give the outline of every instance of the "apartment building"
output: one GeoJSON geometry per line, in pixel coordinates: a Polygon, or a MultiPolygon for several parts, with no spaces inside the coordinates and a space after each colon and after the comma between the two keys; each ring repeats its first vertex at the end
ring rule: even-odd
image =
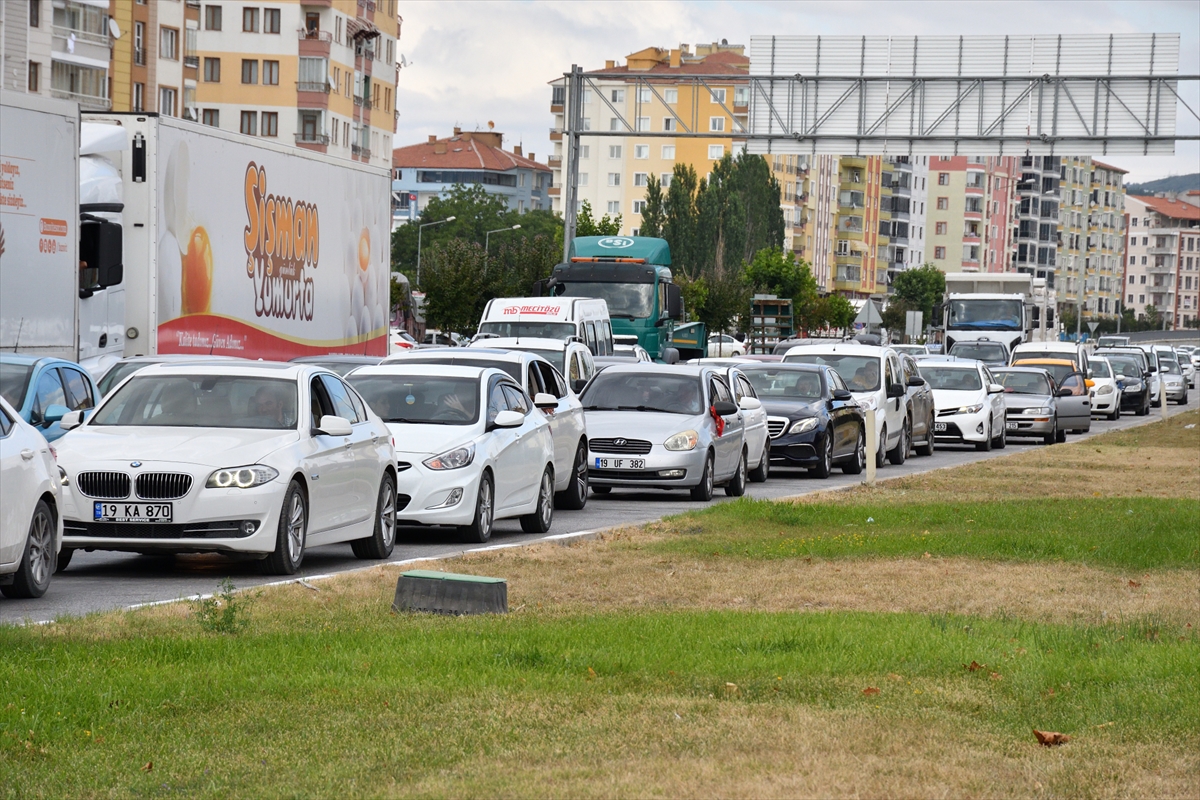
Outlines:
{"type": "Polygon", "coordinates": [[[430,135],[427,142],[394,149],[392,162],[393,228],[415,219],[433,197],[445,196],[455,184],[481,186],[486,192],[503,198],[510,209],[519,212],[548,208],[551,171],[547,165],[536,162],[534,153],[524,154],[521,144],[508,151],[503,149],[503,134],[497,131],[464,131],[456,127],[451,137],[441,138],[430,135]]]}
{"type": "Polygon", "coordinates": [[[1124,230],[1124,211],[1125,193],[1123,181],[1127,171],[1086,157],[1064,157],[1060,170],[1061,207],[1059,217],[1060,245],[1057,264],[1059,275],[1058,296],[1061,303],[1081,305],[1084,319],[1112,318],[1118,314],[1121,299],[1125,241],[1124,230]]]}
{"type": "Polygon", "coordinates": [[[396,0],[303,0],[299,2],[252,3],[204,2],[199,10],[196,53],[198,78],[195,97],[195,114],[200,123],[390,168],[396,118],[397,44],[401,24],[396,0]]]}
{"type": "Polygon", "coordinates": [[[922,266],[927,259],[925,229],[929,156],[897,156],[892,159],[893,172],[890,239],[891,255],[889,262],[889,287],[896,275],[908,269],[922,266]]]}
{"type": "MultiPolygon", "coordinates": [[[[624,66],[608,60],[602,72],[617,75],[595,80],[596,88],[583,90],[583,130],[624,131],[629,135],[606,137],[585,137],[581,140],[578,202],[588,201],[596,214],[622,215],[622,233],[635,234],[639,230],[646,186],[652,174],[668,189],[675,164],[691,164],[702,177],[711,171],[711,165],[738,144],[727,137],[737,122],[745,124],[749,106],[748,81],[749,60],[742,45],[730,45],[724,42],[671,49],[652,47],[628,55],[624,66]],[[637,137],[637,131],[660,132],[680,131],[682,123],[692,130],[715,133],[712,138],[637,137]],[[728,75],[728,79],[708,81],[706,89],[686,80],[689,75],[728,75]]],[[[551,81],[554,124],[550,136],[554,150],[549,159],[554,179],[550,192],[553,211],[562,212],[563,153],[562,142],[568,96],[564,78],[551,81]]]]}
{"type": "Polygon", "coordinates": [[[0,66],[4,67],[1,84],[7,90],[51,96],[78,102],[83,110],[108,110],[111,106],[109,90],[110,60],[110,45],[113,40],[113,30],[109,23],[109,0],[3,0],[0,4],[0,66]]]}
{"type": "Polygon", "coordinates": [[[1016,194],[1017,163],[1015,157],[942,156],[931,158],[929,166],[929,196],[927,252],[932,263],[947,272],[1002,272],[1011,270],[1013,222],[1017,207],[1016,194]]]}
{"type": "Polygon", "coordinates": [[[197,34],[200,17],[200,4],[191,0],[113,0],[108,4],[110,16],[121,35],[111,41],[111,92],[112,110],[153,112],[198,121],[195,100],[198,73],[197,34]]]}
{"type": "Polygon", "coordinates": [[[1016,251],[1012,262],[1017,271],[1030,273],[1046,279],[1047,288],[1056,288],[1059,239],[1059,215],[1062,156],[1026,156],[1021,158],[1019,179],[1017,185],[1018,208],[1014,235],[1016,251]]]}
{"type": "Polygon", "coordinates": [[[893,171],[894,167],[890,158],[882,156],[842,156],[839,161],[838,209],[835,238],[835,268],[833,289],[852,298],[863,298],[884,293],[888,284],[888,270],[892,257],[890,245],[893,171]]]}
{"type": "Polygon", "coordinates": [[[1146,318],[1148,307],[1154,307],[1168,330],[1193,326],[1200,315],[1200,206],[1170,197],[1127,196],[1125,200],[1124,218],[1125,222],[1124,237],[1123,308],[1130,310],[1140,319],[1146,318]]]}
{"type": "Polygon", "coordinates": [[[838,206],[839,174],[839,157],[831,155],[767,155],[774,176],[781,186],[785,228],[784,249],[794,253],[809,264],[819,290],[823,293],[830,292],[835,271],[834,236],[838,206]]]}

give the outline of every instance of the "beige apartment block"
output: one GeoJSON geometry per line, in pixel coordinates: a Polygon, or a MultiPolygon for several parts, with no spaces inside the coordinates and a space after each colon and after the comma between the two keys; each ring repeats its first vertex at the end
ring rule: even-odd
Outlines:
{"type": "Polygon", "coordinates": [[[781,188],[785,230],[784,249],[790,251],[809,264],[819,290],[824,293],[833,289],[835,233],[838,205],[839,156],[830,155],[774,155],[765,156],[781,188]]]}
{"type": "Polygon", "coordinates": [[[1059,215],[1058,298],[1065,305],[1082,305],[1084,320],[1116,317],[1121,300],[1125,241],[1124,229],[1125,193],[1123,181],[1127,171],[1086,157],[1064,157],[1060,177],[1061,205],[1059,215]]]}
{"type": "Polygon", "coordinates": [[[110,49],[115,39],[110,23],[109,0],[1,0],[0,5],[0,65],[4,72],[0,84],[5,90],[31,93],[74,101],[85,111],[110,110],[110,49]]]}
{"type": "Polygon", "coordinates": [[[1192,327],[1200,313],[1200,207],[1171,197],[1127,196],[1125,200],[1123,308],[1131,310],[1140,319],[1144,319],[1150,306],[1157,311],[1167,329],[1192,327]]]}

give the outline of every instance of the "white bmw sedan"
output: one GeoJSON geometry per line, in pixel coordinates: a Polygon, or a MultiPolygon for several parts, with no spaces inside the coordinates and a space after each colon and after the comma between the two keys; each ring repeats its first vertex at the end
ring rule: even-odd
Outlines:
{"type": "Polygon", "coordinates": [[[34,598],[42,596],[48,588],[62,538],[62,521],[59,513],[61,484],[53,449],[37,429],[24,421],[7,402],[0,398],[0,593],[12,598],[34,598]]]}
{"type": "Polygon", "coordinates": [[[464,541],[488,542],[496,519],[519,517],[523,531],[540,533],[550,530],[553,515],[555,479],[555,447],[550,424],[540,408],[554,408],[559,399],[548,393],[539,393],[532,400],[508,373],[493,367],[445,366],[417,362],[357,368],[348,379],[386,423],[395,438],[399,491],[398,525],[454,526],[464,541]]]}
{"type": "Polygon", "coordinates": [[[74,411],[61,421],[71,431],[59,444],[60,464],[66,473],[63,491],[64,542],[58,568],[64,568],[74,549],[180,553],[213,552],[260,554],[265,573],[295,574],[309,547],[350,541],[358,558],[388,558],[394,545],[396,494],[395,457],[389,429],[349,386],[330,371],[304,364],[170,364],[148,366],[120,383],[84,423],[74,411]]]}

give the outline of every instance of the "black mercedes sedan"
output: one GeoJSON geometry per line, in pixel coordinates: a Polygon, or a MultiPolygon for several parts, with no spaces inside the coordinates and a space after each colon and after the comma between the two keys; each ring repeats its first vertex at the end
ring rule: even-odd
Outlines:
{"type": "Polygon", "coordinates": [[[827,366],[798,364],[744,364],[739,368],[750,381],[768,414],[771,466],[806,468],[816,477],[827,478],[836,465],[848,474],[859,474],[865,467],[865,415],[836,371],[827,366]]]}

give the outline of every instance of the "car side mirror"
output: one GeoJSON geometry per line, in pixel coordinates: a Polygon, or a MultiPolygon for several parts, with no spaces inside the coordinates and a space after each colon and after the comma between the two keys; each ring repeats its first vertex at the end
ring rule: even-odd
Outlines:
{"type": "Polygon", "coordinates": [[[320,425],[315,432],[316,434],[336,437],[342,437],[349,436],[353,433],[352,424],[345,418],[332,415],[323,415],[320,421],[320,425]]]}
{"type": "Polygon", "coordinates": [[[1147,369],[1149,373],[1155,373],[1157,372],[1157,368],[1155,366],[1151,366],[1147,369]]]}
{"type": "Polygon", "coordinates": [[[1090,378],[1084,380],[1086,388],[1093,388],[1095,385],[1095,381],[1090,378]]]}
{"type": "Polygon", "coordinates": [[[907,381],[907,386],[912,387],[920,387],[925,385],[926,381],[922,377],[918,376],[911,376],[907,381]]]}
{"type": "Polygon", "coordinates": [[[1115,379],[1119,381],[1123,381],[1128,380],[1124,374],[1118,373],[1115,377],[1115,379]]]}
{"type": "Polygon", "coordinates": [[[849,401],[853,399],[853,395],[850,391],[843,389],[834,389],[832,392],[832,399],[841,402],[849,401]]]}
{"type": "Polygon", "coordinates": [[[738,406],[729,401],[715,401],[712,406],[715,413],[719,416],[728,416],[736,414],[738,410],[738,406]]]}
{"type": "Polygon", "coordinates": [[[1057,390],[1057,397],[1068,397],[1072,396],[1072,392],[1070,388],[1066,387],[1063,387],[1057,390]]]}
{"type": "Polygon", "coordinates": [[[511,410],[504,410],[498,412],[492,424],[493,428],[511,428],[518,427],[524,424],[525,419],[524,415],[519,412],[511,410]]]}
{"type": "Polygon", "coordinates": [[[45,425],[48,426],[56,422],[60,422],[70,411],[67,407],[60,404],[52,404],[46,408],[42,418],[45,425]]]}
{"type": "Polygon", "coordinates": [[[742,410],[751,411],[761,409],[762,405],[761,401],[757,398],[749,396],[743,396],[738,405],[742,410]]]}
{"type": "MultiPolygon", "coordinates": [[[[68,431],[80,426],[85,418],[85,412],[80,409],[75,411],[68,411],[59,418],[60,430],[68,431]]],[[[52,406],[48,409],[47,420],[52,412],[57,408],[65,408],[61,406],[52,406]]]]}
{"type": "Polygon", "coordinates": [[[992,383],[994,384],[989,384],[987,390],[989,394],[997,394],[1005,392],[1005,387],[999,384],[992,383]]]}
{"type": "Polygon", "coordinates": [[[903,385],[897,383],[895,384],[891,384],[887,387],[886,394],[888,398],[900,398],[905,396],[906,390],[903,385]]]}
{"type": "Polygon", "coordinates": [[[585,379],[577,379],[572,383],[572,387],[573,391],[577,394],[581,393],[589,382],[585,379]]]}
{"type": "Polygon", "coordinates": [[[540,409],[557,408],[558,400],[554,395],[544,392],[540,392],[535,394],[533,401],[535,407],[540,409]]]}

